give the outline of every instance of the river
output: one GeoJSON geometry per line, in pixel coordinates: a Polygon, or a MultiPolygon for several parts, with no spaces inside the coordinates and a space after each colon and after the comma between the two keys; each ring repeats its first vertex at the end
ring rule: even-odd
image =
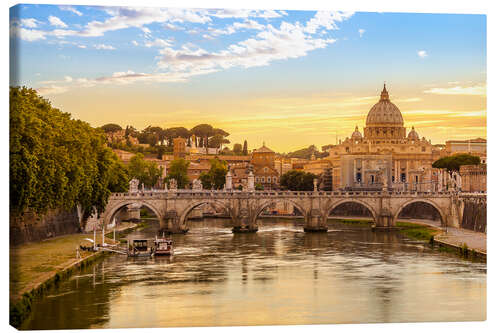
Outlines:
{"type": "MultiPolygon", "coordinates": [[[[232,234],[227,219],[205,219],[201,221],[191,221],[189,234],[173,236],[175,254],[172,258],[133,259],[120,255],[112,255],[76,274],[52,290],[43,298],[34,302],[32,314],[23,324],[22,329],[62,329],[197,326],[355,323],[486,320],[486,264],[464,260],[454,255],[433,250],[424,244],[406,239],[398,233],[373,232],[366,226],[330,222],[328,233],[304,234],[301,220],[267,219],[259,221],[259,231],[255,234],[232,234]]],[[[152,223],[148,228],[129,234],[129,238],[154,237],[158,227],[157,223],[152,223]]]]}

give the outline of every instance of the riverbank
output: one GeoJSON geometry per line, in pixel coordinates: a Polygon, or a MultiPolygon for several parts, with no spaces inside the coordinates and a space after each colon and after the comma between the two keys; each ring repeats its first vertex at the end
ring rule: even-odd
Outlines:
{"type": "MultiPolygon", "coordinates": [[[[92,238],[94,234],[72,234],[57,237],[38,242],[33,242],[10,248],[10,277],[9,281],[10,297],[10,323],[15,327],[19,326],[28,315],[30,311],[33,298],[39,296],[63,279],[71,274],[74,270],[87,265],[103,256],[104,252],[95,252],[79,251],[80,258],[77,258],[77,247],[80,245],[89,246],[93,245],[85,238],[92,238]]],[[[118,233],[136,229],[139,225],[132,223],[122,223],[118,229],[118,233]]],[[[106,237],[106,242],[111,243],[112,239],[106,237]]],[[[103,237],[99,234],[98,241],[103,237]]]]}

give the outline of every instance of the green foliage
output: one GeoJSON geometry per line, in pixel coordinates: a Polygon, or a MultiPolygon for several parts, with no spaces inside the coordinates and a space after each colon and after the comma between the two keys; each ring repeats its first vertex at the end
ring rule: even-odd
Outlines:
{"type": "Polygon", "coordinates": [[[161,176],[162,174],[162,168],[158,167],[156,163],[152,161],[148,161],[144,159],[144,155],[141,153],[137,153],[130,161],[128,167],[128,173],[130,178],[135,178],[139,180],[145,186],[149,188],[153,187],[161,176]]]}
{"type": "Polygon", "coordinates": [[[203,147],[207,147],[208,145],[208,138],[214,135],[214,130],[212,126],[208,124],[201,124],[192,128],[191,131],[196,137],[201,138],[204,140],[197,146],[203,147]]]}
{"type": "Polygon", "coordinates": [[[230,141],[219,134],[216,134],[210,138],[208,142],[209,142],[208,146],[211,148],[221,148],[223,144],[229,144],[230,142],[230,141]]]}
{"type": "Polygon", "coordinates": [[[291,170],[281,176],[280,181],[280,185],[286,189],[294,191],[312,191],[314,188],[314,179],[318,177],[311,173],[298,170],[291,170]]]}
{"type": "Polygon", "coordinates": [[[111,123],[109,124],[108,124],[101,126],[101,128],[105,133],[109,133],[116,132],[122,130],[122,127],[120,125],[111,123]]]}
{"type": "Polygon", "coordinates": [[[460,165],[476,165],[480,163],[480,158],[469,154],[455,154],[455,155],[444,157],[439,159],[432,164],[432,168],[445,168],[450,173],[454,171],[459,171],[460,165]]]}
{"type": "Polygon", "coordinates": [[[426,225],[421,225],[413,223],[407,222],[396,222],[396,227],[400,228],[400,232],[410,238],[418,240],[422,240],[430,242],[434,240],[434,236],[438,233],[438,230],[426,225]]]}
{"type": "Polygon", "coordinates": [[[187,173],[190,162],[180,158],[178,159],[174,159],[170,164],[169,168],[169,172],[166,178],[166,181],[173,179],[177,180],[177,185],[179,189],[184,189],[189,183],[189,179],[187,173]]]}
{"type": "Polygon", "coordinates": [[[223,189],[225,182],[225,177],[228,170],[226,161],[218,160],[219,159],[210,160],[211,167],[208,172],[202,172],[199,178],[202,183],[204,189],[223,189]]]}
{"type": "Polygon", "coordinates": [[[255,186],[255,190],[262,191],[260,190],[264,190],[264,186],[260,183],[257,183],[255,186]]]}
{"type": "Polygon", "coordinates": [[[323,152],[319,152],[315,145],[310,145],[309,147],[305,148],[286,154],[286,157],[291,158],[297,158],[308,159],[314,154],[317,158],[321,158],[325,157],[329,155],[329,153],[325,151],[323,152]]]}
{"type": "Polygon", "coordinates": [[[238,155],[242,154],[243,150],[243,148],[241,144],[237,143],[236,142],[233,146],[233,152],[238,155]]]}
{"type": "Polygon", "coordinates": [[[244,156],[248,155],[248,147],[247,140],[245,140],[243,146],[243,155],[246,155],[244,156]]]}
{"type": "Polygon", "coordinates": [[[52,107],[49,101],[39,96],[35,90],[24,87],[10,87],[10,209],[12,214],[19,214],[28,210],[42,215],[49,209],[61,208],[70,209],[81,203],[85,216],[90,214],[94,206],[102,212],[112,191],[125,191],[128,185],[125,169],[114,153],[105,146],[106,140],[101,130],[92,128],[89,124],[79,120],[73,120],[70,115],[52,107]]]}

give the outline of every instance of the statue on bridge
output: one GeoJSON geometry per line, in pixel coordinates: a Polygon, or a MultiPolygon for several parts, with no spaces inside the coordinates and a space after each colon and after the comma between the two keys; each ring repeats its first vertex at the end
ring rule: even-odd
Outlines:
{"type": "Polygon", "coordinates": [[[192,189],[196,191],[200,191],[204,189],[203,188],[201,180],[197,179],[195,179],[194,181],[193,179],[192,185],[192,189]]]}
{"type": "Polygon", "coordinates": [[[172,178],[169,181],[169,189],[171,190],[175,190],[173,191],[177,190],[177,183],[176,179],[172,178]]]}
{"type": "Polygon", "coordinates": [[[138,179],[134,178],[129,181],[129,193],[137,193],[138,191],[139,183],[140,183],[138,179]]]}

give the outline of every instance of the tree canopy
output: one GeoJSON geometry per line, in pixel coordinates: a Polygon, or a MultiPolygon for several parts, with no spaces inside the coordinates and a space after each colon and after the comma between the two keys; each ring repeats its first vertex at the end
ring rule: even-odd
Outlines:
{"type": "Polygon", "coordinates": [[[287,172],[280,177],[280,185],[284,188],[293,191],[312,191],[314,188],[314,179],[318,177],[311,173],[298,170],[292,170],[287,172]]]}
{"type": "Polygon", "coordinates": [[[204,189],[222,189],[225,184],[225,177],[228,170],[226,161],[215,159],[210,160],[211,167],[209,171],[201,173],[199,178],[201,181],[204,189]]]}
{"type": "Polygon", "coordinates": [[[131,158],[128,167],[128,171],[130,178],[135,178],[139,180],[142,185],[143,183],[145,187],[152,188],[158,181],[162,174],[162,168],[158,167],[156,163],[152,161],[148,161],[144,159],[144,155],[142,153],[138,153],[131,158]]]}
{"type": "Polygon", "coordinates": [[[189,183],[189,179],[187,173],[190,162],[180,158],[179,159],[175,159],[170,163],[169,170],[166,180],[167,181],[171,179],[175,179],[177,181],[177,185],[179,189],[184,189],[189,183]]]}
{"type": "Polygon", "coordinates": [[[315,145],[310,145],[309,147],[305,148],[286,154],[286,157],[293,158],[298,158],[307,159],[311,158],[312,155],[314,155],[318,158],[322,158],[328,156],[329,154],[326,150],[326,152],[319,152],[315,145]]]}
{"type": "Polygon", "coordinates": [[[71,115],[52,107],[50,102],[38,95],[35,90],[24,87],[10,87],[10,211],[14,215],[28,211],[43,214],[49,209],[63,208],[70,209],[80,204],[86,217],[91,213],[94,206],[99,213],[103,211],[111,192],[126,191],[128,186],[126,170],[117,157],[105,144],[106,140],[100,129],[94,129],[87,122],[71,119],[71,115]]]}
{"type": "Polygon", "coordinates": [[[122,128],[121,126],[117,124],[109,123],[110,124],[106,124],[102,126],[101,125],[101,129],[106,133],[110,133],[115,132],[122,130],[122,128]]]}
{"type": "Polygon", "coordinates": [[[459,171],[461,165],[475,165],[480,164],[480,158],[469,154],[455,154],[455,155],[444,157],[437,160],[432,164],[432,168],[445,168],[450,173],[454,171],[459,171]]]}

